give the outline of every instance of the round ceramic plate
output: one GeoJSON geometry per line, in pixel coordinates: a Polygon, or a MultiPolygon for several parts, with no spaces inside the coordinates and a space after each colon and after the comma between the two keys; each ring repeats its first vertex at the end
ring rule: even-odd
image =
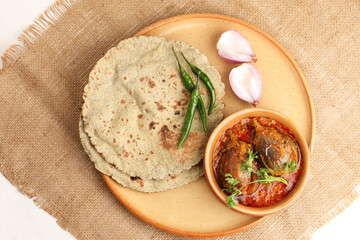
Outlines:
{"type": "MultiPolygon", "coordinates": [[[[239,110],[253,107],[237,98],[230,88],[228,81],[228,76],[232,68],[238,66],[238,64],[229,63],[220,58],[217,53],[216,46],[217,41],[223,32],[232,29],[239,31],[249,40],[258,59],[254,64],[262,75],[263,87],[259,107],[273,109],[287,116],[299,129],[307,140],[308,146],[312,149],[314,140],[315,130],[314,110],[308,87],[303,75],[295,62],[285,50],[271,37],[259,29],[238,19],[226,16],[214,14],[193,14],[177,16],[163,20],[143,29],[135,35],[159,36],[168,39],[173,39],[190,44],[197,48],[208,57],[209,61],[219,72],[225,85],[225,96],[224,101],[226,105],[224,112],[225,117],[239,110]]],[[[211,191],[203,177],[189,184],[179,188],[158,193],[144,193],[125,188],[118,184],[108,176],[102,175],[105,181],[111,191],[126,208],[142,220],[160,229],[179,235],[195,237],[212,237],[228,235],[248,229],[264,221],[268,217],[255,217],[239,214],[229,209],[217,200],[211,191]]]]}

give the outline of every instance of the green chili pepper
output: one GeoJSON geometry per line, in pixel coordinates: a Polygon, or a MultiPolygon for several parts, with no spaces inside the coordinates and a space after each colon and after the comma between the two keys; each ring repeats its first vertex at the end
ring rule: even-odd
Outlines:
{"type": "MultiPolygon", "coordinates": [[[[194,84],[191,77],[190,76],[181,65],[178,58],[176,53],[175,52],[174,48],[172,48],[174,54],[176,58],[177,62],[179,66],[181,77],[185,86],[185,87],[190,93],[192,92],[194,88],[194,84]]],[[[199,93],[199,98],[197,107],[198,107],[200,115],[202,121],[203,127],[205,134],[207,131],[207,119],[205,105],[199,93]]]]}
{"type": "Polygon", "coordinates": [[[197,80],[196,86],[191,93],[191,96],[187,111],[185,118],[185,122],[180,141],[178,145],[178,149],[179,149],[186,139],[190,131],[196,108],[198,104],[200,94],[199,93],[199,84],[197,80]]]}
{"type": "Polygon", "coordinates": [[[174,54],[176,58],[177,62],[179,66],[181,77],[187,90],[191,93],[194,88],[194,84],[191,77],[190,76],[181,65],[178,58],[176,53],[175,52],[174,48],[172,48],[174,54]]]}
{"type": "Polygon", "coordinates": [[[215,104],[216,100],[216,96],[215,89],[211,82],[209,78],[204,72],[194,65],[189,62],[185,57],[183,53],[181,53],[183,57],[191,69],[193,73],[199,76],[200,80],[202,80],[207,87],[210,93],[210,98],[211,96],[210,103],[208,113],[209,116],[215,104]]]}
{"type": "Polygon", "coordinates": [[[203,128],[205,133],[207,132],[207,118],[205,106],[200,94],[199,92],[198,99],[199,97],[197,107],[198,107],[201,119],[202,119],[203,128]]]}

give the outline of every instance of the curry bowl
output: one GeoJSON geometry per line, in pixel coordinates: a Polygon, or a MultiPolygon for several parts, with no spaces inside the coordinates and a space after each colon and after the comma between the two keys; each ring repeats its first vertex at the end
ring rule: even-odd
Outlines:
{"type": "Polygon", "coordinates": [[[239,111],[225,118],[212,132],[205,149],[203,166],[206,180],[217,199],[230,209],[243,214],[254,216],[263,216],[275,213],[289,206],[298,196],[304,187],[309,172],[310,160],[309,148],[304,137],[294,124],[285,116],[273,110],[257,108],[252,108],[239,111]]]}

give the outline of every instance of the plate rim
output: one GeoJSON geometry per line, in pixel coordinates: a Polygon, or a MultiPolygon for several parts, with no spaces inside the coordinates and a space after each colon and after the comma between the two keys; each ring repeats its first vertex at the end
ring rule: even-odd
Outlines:
{"type": "Polygon", "coordinates": [[[106,184],[109,188],[112,193],[116,198],[124,207],[141,220],[159,229],[176,235],[188,237],[201,238],[210,238],[227,236],[241,232],[256,226],[267,219],[273,215],[263,216],[252,222],[248,224],[229,230],[214,232],[195,232],[185,231],[181,230],[161,224],[157,222],[146,216],[142,215],[140,211],[133,207],[126,201],[122,198],[120,193],[116,191],[115,184],[118,184],[111,177],[101,173],[101,175],[106,184]]]}
{"type": "MultiPolygon", "coordinates": [[[[210,18],[228,21],[243,25],[255,31],[263,36],[273,43],[289,60],[289,61],[294,68],[300,79],[305,90],[308,101],[310,113],[311,131],[310,140],[308,144],[310,154],[312,153],[314,148],[316,124],[313,101],[309,88],[304,75],[296,62],[283,46],[281,45],[272,37],[259,28],[238,18],[221,14],[213,13],[192,13],[190,14],[182,14],[166,18],[153,23],[137,32],[133,37],[137,37],[145,34],[162,26],[173,22],[196,18],[210,18]]],[[[229,230],[213,232],[190,232],[181,230],[161,224],[141,214],[141,212],[134,208],[126,201],[122,197],[120,193],[116,191],[116,182],[110,176],[100,173],[104,181],[109,189],[119,202],[128,210],[138,218],[143,221],[161,230],[174,234],[187,237],[204,238],[222,237],[238,233],[249,229],[263,222],[274,214],[260,217],[256,220],[248,224],[229,230]]]]}

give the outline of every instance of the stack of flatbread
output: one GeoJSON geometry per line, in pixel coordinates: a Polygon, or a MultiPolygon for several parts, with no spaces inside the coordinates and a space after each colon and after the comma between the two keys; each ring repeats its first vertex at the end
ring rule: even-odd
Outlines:
{"type": "MultiPolygon", "coordinates": [[[[115,47],[109,50],[98,62],[89,75],[89,81],[84,90],[82,113],[79,125],[81,141],[86,152],[94,163],[97,170],[111,177],[123,186],[145,192],[157,192],[178,187],[193,181],[203,174],[201,162],[205,145],[210,134],[223,117],[222,112],[223,105],[221,101],[224,95],[224,86],[216,69],[208,63],[208,59],[195,48],[182,42],[155,37],[140,36],[123,40],[115,47]],[[204,133],[200,116],[197,110],[194,118],[189,136],[180,149],[177,148],[184,124],[185,116],[190,98],[190,94],[183,85],[176,60],[172,51],[172,46],[181,57],[180,51],[193,63],[205,72],[211,80],[216,90],[217,102],[211,114],[208,118],[208,133],[204,133]]],[[[200,81],[200,93],[207,109],[209,105],[210,98],[206,86],[200,81]]],[[[196,82],[196,78],[186,64],[185,60],[179,57],[183,66],[196,82]]]]}

